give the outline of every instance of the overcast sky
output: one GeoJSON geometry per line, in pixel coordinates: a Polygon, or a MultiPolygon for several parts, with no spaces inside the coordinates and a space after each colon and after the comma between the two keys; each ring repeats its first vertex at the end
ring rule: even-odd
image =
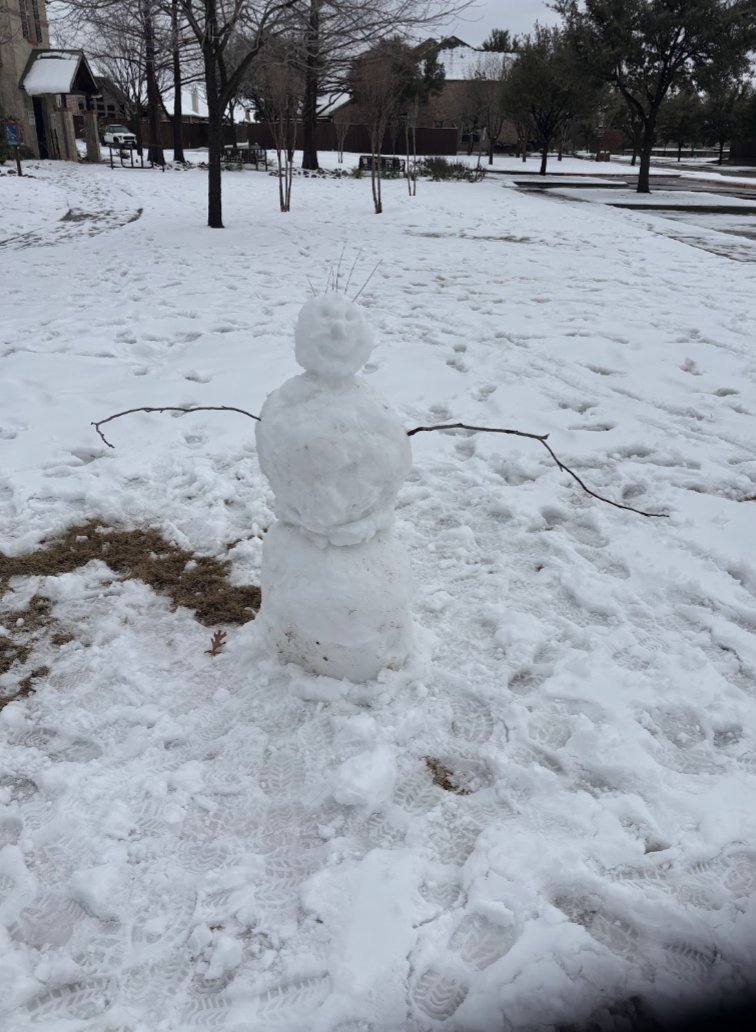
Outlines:
{"type": "Polygon", "coordinates": [[[477,4],[450,28],[446,34],[454,34],[472,46],[479,46],[488,35],[492,28],[508,29],[512,34],[519,34],[530,31],[536,21],[546,24],[556,24],[559,20],[558,16],[546,7],[544,0],[478,0],[477,4]]]}

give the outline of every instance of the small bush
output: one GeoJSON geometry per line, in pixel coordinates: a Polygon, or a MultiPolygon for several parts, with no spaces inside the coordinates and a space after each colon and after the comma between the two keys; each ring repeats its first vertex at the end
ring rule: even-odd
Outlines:
{"type": "Polygon", "coordinates": [[[36,158],[34,151],[28,146],[24,144],[20,146],[19,151],[19,155],[21,160],[31,160],[36,158]]]}
{"type": "Polygon", "coordinates": [[[349,175],[355,179],[359,179],[363,178],[363,170],[359,166],[355,166],[350,172],[349,175]]]}
{"type": "Polygon", "coordinates": [[[418,174],[429,177],[433,181],[456,181],[477,182],[485,177],[485,169],[472,167],[463,162],[457,161],[450,161],[442,157],[429,157],[418,163],[418,174]]]}

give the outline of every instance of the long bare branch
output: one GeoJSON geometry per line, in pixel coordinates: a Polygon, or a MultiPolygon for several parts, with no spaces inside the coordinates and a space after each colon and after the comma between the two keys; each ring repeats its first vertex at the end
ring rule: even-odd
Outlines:
{"type": "Polygon", "coordinates": [[[576,473],[561,461],[547,442],[549,435],[539,435],[510,429],[474,426],[460,423],[417,427],[407,432],[408,436],[423,432],[437,431],[451,429],[463,429],[476,432],[485,432],[506,434],[535,440],[542,444],[549,453],[560,470],[570,475],[588,495],[594,498],[619,509],[627,510],[646,517],[668,518],[669,514],[663,513],[649,513],[614,501],[598,494],[590,489],[576,473]]]}
{"type": "Polygon", "coordinates": [[[259,422],[260,417],[239,408],[223,405],[225,406],[199,406],[189,407],[177,406],[143,407],[134,408],[117,413],[97,422],[91,422],[99,436],[108,447],[115,448],[105,437],[100,428],[104,424],[113,420],[132,413],[141,412],[149,413],[171,411],[186,413],[201,411],[235,411],[259,422]]]}

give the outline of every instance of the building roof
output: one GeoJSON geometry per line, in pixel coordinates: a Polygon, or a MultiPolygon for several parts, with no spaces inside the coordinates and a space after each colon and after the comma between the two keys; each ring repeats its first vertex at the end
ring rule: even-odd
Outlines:
{"type": "Polygon", "coordinates": [[[96,94],[98,89],[85,57],[83,51],[61,51],[36,49],[31,54],[20,83],[28,95],[84,93],[96,94]]]}
{"type": "MultiPolygon", "coordinates": [[[[209,113],[204,93],[204,88],[199,84],[184,87],[181,91],[182,116],[191,116],[199,120],[205,120],[209,117],[209,113]]],[[[174,88],[167,88],[163,93],[163,101],[167,112],[172,115],[174,108],[174,88]]]]}
{"type": "Polygon", "coordinates": [[[351,101],[350,94],[346,92],[336,92],[330,94],[323,98],[319,99],[317,111],[318,117],[325,118],[330,116],[338,109],[351,101]]]}
{"type": "Polygon", "coordinates": [[[441,45],[437,51],[439,63],[443,64],[447,81],[468,80],[475,78],[475,71],[482,58],[487,55],[486,51],[473,48],[463,44],[456,43],[452,46],[441,45]]]}

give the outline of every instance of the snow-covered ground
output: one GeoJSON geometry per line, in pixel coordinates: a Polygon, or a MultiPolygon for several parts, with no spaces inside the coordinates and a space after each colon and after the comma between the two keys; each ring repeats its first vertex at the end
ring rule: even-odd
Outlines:
{"type": "Polygon", "coordinates": [[[195,554],[231,558],[236,583],[258,584],[262,536],[272,520],[270,491],[257,466],[252,420],[235,413],[131,415],[107,425],[108,449],[89,422],[138,405],[232,405],[258,413],[267,394],[294,373],[293,328],[298,309],[341,258],[360,294],[378,343],[364,375],[393,403],[408,427],[458,421],[547,434],[557,455],[602,495],[668,518],[646,518],[588,498],[536,442],[464,431],[413,435],[414,465],[399,498],[397,534],[410,552],[418,646],[408,667],[364,686],[309,676],[267,654],[254,623],[229,627],[221,655],[207,655],[211,630],[139,581],[117,577],[101,561],[51,577],[15,578],[2,601],[0,633],[11,637],[31,595],[50,598],[59,644],[42,634],[27,661],[0,677],[7,696],[36,667],[35,691],[5,705],[0,717],[0,1027],[17,1032],[188,1032],[199,1029],[340,1032],[543,1029],[596,1019],[606,1027],[745,991],[756,963],[756,434],[753,262],[707,251],[708,231],[651,215],[519,192],[502,182],[421,184],[412,200],[401,180],[384,182],[385,214],[373,216],[367,181],[297,178],[291,214],[279,214],[275,179],[252,171],[224,176],[225,232],[205,229],[205,174],[29,163],[29,180],[0,177],[6,220],[0,242],[4,303],[0,343],[0,506],[3,552],[19,556],[92,517],[121,528],[152,527],[195,554]],[[462,795],[435,784],[427,760],[452,772],[462,795]]]}

